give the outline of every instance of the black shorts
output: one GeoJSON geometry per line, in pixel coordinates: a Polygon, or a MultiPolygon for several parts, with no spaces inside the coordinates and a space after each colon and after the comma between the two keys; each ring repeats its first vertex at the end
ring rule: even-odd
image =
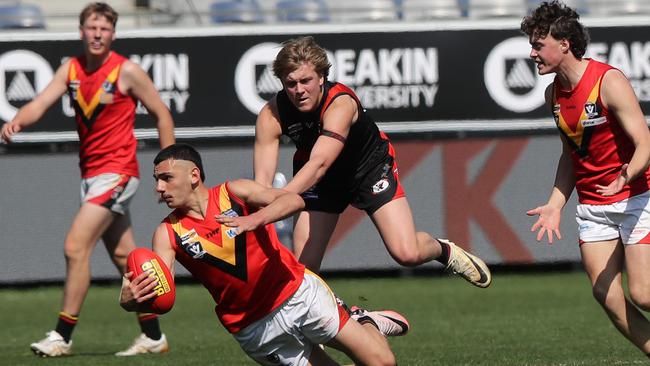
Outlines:
{"type": "Polygon", "coordinates": [[[356,208],[366,211],[370,215],[387,203],[398,198],[406,196],[399,180],[398,171],[394,149],[389,142],[387,151],[382,158],[361,177],[356,179],[349,188],[341,187],[336,187],[320,182],[301,194],[306,204],[305,210],[341,214],[350,204],[356,208]]]}

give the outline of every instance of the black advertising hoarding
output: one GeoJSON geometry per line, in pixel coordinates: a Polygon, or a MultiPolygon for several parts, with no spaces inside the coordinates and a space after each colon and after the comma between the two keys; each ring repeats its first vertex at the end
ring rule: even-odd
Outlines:
{"type": "MultiPolygon", "coordinates": [[[[317,27],[306,28],[310,32],[272,34],[211,34],[183,35],[178,31],[169,35],[156,34],[118,38],[114,46],[115,50],[139,63],[150,75],[173,114],[178,127],[253,126],[258,109],[282,86],[271,72],[270,65],[283,40],[309,33],[329,52],[332,65],[330,79],[340,81],[352,87],[378,122],[398,122],[403,121],[537,119],[549,116],[543,106],[543,90],[552,78],[538,76],[528,56],[530,49],[526,38],[515,29],[409,30],[405,27],[391,32],[358,31],[346,33],[329,33],[317,27]]],[[[63,40],[0,40],[0,119],[6,121],[48,83],[63,58],[80,52],[80,42],[73,36],[63,40]]],[[[650,27],[631,26],[627,27],[590,27],[592,41],[588,55],[621,68],[630,79],[646,112],[650,98],[650,41],[645,40],[650,27]]],[[[72,111],[65,97],[28,131],[73,131],[72,111]]],[[[136,128],[151,128],[155,125],[141,109],[136,128]]]]}

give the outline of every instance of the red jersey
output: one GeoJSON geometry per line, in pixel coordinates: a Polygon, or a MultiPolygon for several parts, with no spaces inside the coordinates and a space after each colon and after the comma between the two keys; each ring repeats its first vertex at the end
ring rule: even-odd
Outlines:
{"type": "Polygon", "coordinates": [[[231,228],[217,223],[215,216],[222,214],[236,216],[248,215],[249,209],[243,201],[228,190],[227,182],[210,189],[207,211],[203,220],[186,216],[176,210],[164,220],[177,259],[186,269],[208,289],[217,305],[215,310],[221,322],[229,332],[234,333],[269,314],[293,295],[302,282],[305,268],[278,239],[273,224],[233,237],[229,233],[231,228]]]}
{"type": "Polygon", "coordinates": [[[112,51],[108,58],[100,68],[90,73],[85,71],[86,62],[84,56],[72,58],[68,74],[68,91],[71,103],[75,110],[75,116],[80,143],[80,164],[82,178],[86,178],[105,173],[116,173],[139,177],[138,164],[136,158],[136,147],[137,143],[134,134],[136,100],[130,96],[120,93],[117,82],[120,74],[120,69],[126,58],[112,51]]]}
{"type": "Polygon", "coordinates": [[[561,89],[557,75],[554,82],[553,113],[558,128],[572,148],[571,155],[576,178],[576,188],[579,202],[585,204],[610,204],[647,191],[650,178],[649,172],[637,178],[615,195],[606,197],[598,193],[596,185],[607,186],[618,177],[622,165],[630,161],[635,150],[634,144],[624,131],[620,123],[610,111],[604,107],[600,98],[602,79],[606,72],[614,68],[612,66],[590,59],[588,65],[576,88],[569,91],[561,89]]]}

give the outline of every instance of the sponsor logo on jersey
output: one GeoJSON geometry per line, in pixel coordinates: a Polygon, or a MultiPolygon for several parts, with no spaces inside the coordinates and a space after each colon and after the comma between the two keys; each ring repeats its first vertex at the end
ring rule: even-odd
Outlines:
{"type": "Polygon", "coordinates": [[[219,233],[220,232],[220,228],[218,226],[217,228],[211,231],[206,234],[206,238],[208,238],[208,239],[213,236],[219,233]]]}
{"type": "Polygon", "coordinates": [[[236,237],[237,235],[237,229],[235,228],[231,228],[226,231],[226,235],[231,239],[236,237]]]}
{"type": "Polygon", "coordinates": [[[607,118],[604,116],[590,119],[582,120],[580,121],[584,128],[585,127],[590,127],[606,123],[607,122],[607,118]]]}
{"type": "Polygon", "coordinates": [[[222,217],[223,216],[232,217],[238,217],[237,211],[236,213],[232,208],[229,209],[225,210],[221,212],[222,217]]]}

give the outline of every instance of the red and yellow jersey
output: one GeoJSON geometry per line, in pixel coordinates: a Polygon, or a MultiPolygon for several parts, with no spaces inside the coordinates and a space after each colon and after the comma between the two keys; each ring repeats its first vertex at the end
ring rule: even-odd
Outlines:
{"type": "Polygon", "coordinates": [[[74,108],[80,142],[80,165],[82,177],[86,178],[105,173],[113,173],[126,174],[130,176],[139,176],[138,165],[136,158],[136,149],[137,143],[134,135],[135,113],[137,103],[135,99],[119,92],[118,81],[122,64],[126,61],[124,57],[112,51],[108,58],[100,68],[92,72],[86,72],[84,56],[72,58],[68,74],[68,91],[72,107],[74,108]]]}
{"type": "Polygon", "coordinates": [[[230,227],[217,223],[215,217],[221,214],[242,216],[249,214],[249,209],[242,200],[229,191],[227,182],[211,189],[205,219],[201,220],[187,216],[175,211],[164,220],[177,260],[198,280],[207,288],[216,303],[215,311],[220,320],[229,332],[234,333],[269,314],[294,294],[302,282],[305,268],[279,240],[272,224],[233,237],[230,227]]]}
{"type": "Polygon", "coordinates": [[[553,112],[556,124],[568,143],[573,148],[571,153],[576,179],[576,188],[579,202],[585,204],[610,204],[644,192],[648,190],[649,173],[634,180],[614,196],[605,197],[598,193],[596,185],[607,186],[618,177],[622,165],[629,162],[635,150],[634,145],[623,129],[620,123],[601,102],[600,96],[602,80],[606,72],[614,68],[612,66],[589,59],[588,65],[580,81],[572,91],[562,90],[556,76],[553,91],[553,112]]]}

